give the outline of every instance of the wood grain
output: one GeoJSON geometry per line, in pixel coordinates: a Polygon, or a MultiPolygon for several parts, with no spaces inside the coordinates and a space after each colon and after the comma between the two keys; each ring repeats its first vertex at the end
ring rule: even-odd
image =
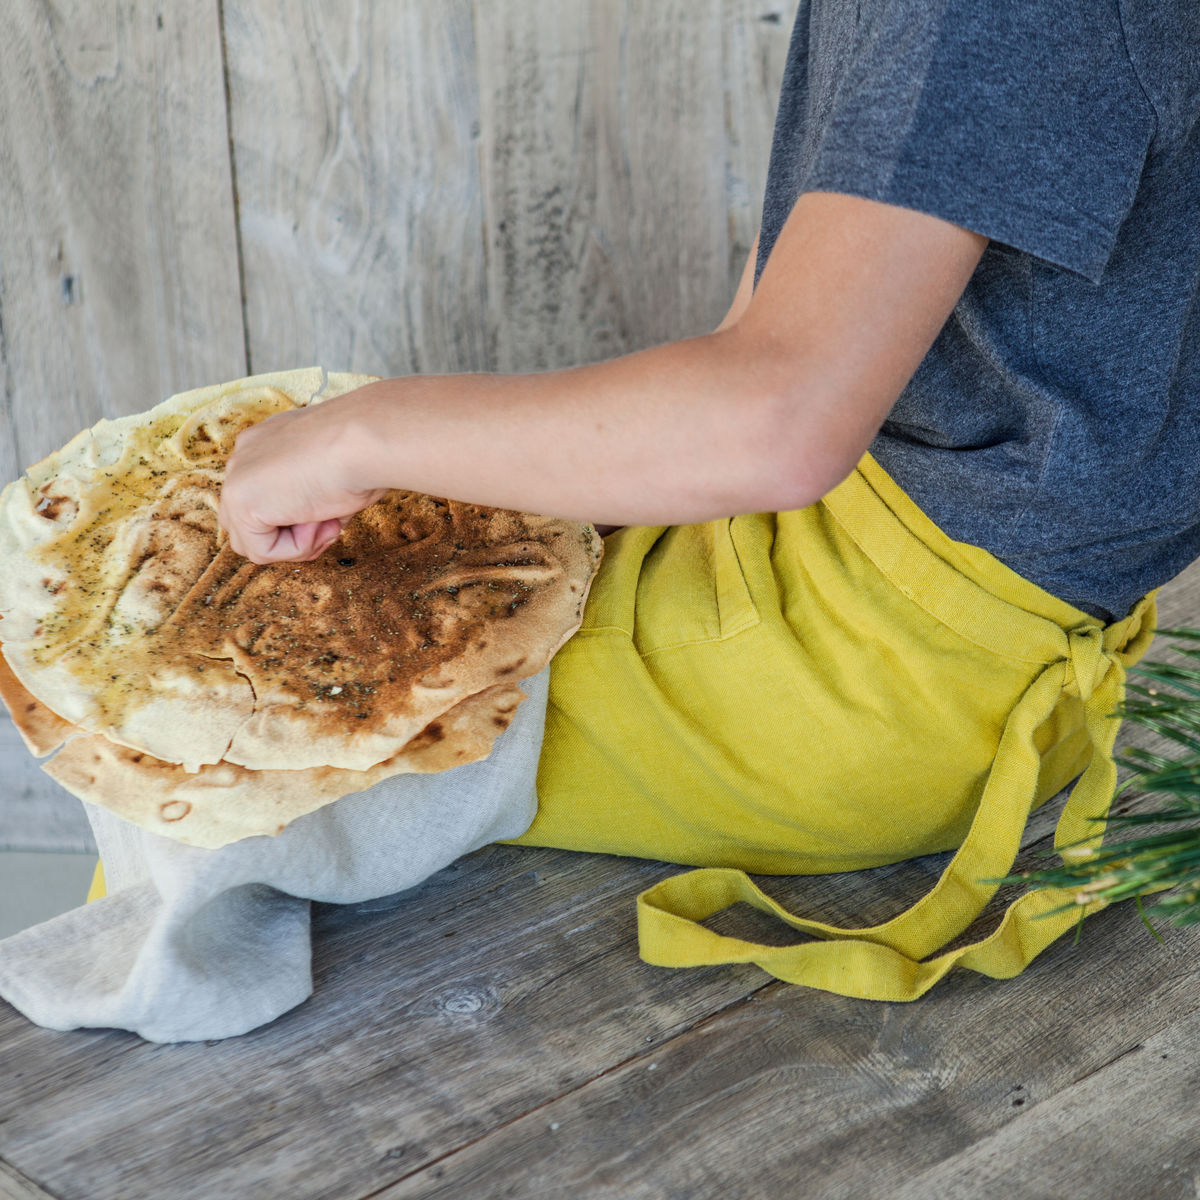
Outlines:
{"type": "MultiPolygon", "coordinates": [[[[1176,935],[1163,951],[1127,917],[1113,912],[1096,919],[1079,948],[1062,941],[1018,979],[1003,983],[957,974],[917,1005],[871,1004],[773,984],[659,1046],[648,1046],[596,1079],[379,1192],[381,1200],[417,1197],[587,1196],[599,1200],[639,1200],[678,1195],[698,1200],[734,1195],[800,1195],[825,1200],[894,1194],[898,1184],[1002,1127],[1024,1110],[1129,1052],[1140,1040],[1196,1009],[1196,932],[1176,935]]],[[[1038,1155],[1014,1138],[1010,1153],[1022,1161],[1019,1179],[1028,1189],[1062,1152],[1048,1137],[1038,1155]]],[[[960,1191],[915,1188],[914,1196],[973,1195],[970,1170],[949,1169],[937,1182],[957,1180],[960,1191]]],[[[1112,1092],[1107,1107],[1112,1121],[1137,1121],[1112,1092]]],[[[1017,1186],[1007,1195],[1075,1195],[1071,1189],[1040,1193],[1017,1186]]],[[[1095,1196],[1145,1194],[1094,1189],[1095,1196]]]]}
{"type": "Polygon", "coordinates": [[[383,375],[484,369],[485,357],[478,105],[474,74],[475,46],[470,4],[464,0],[386,5],[288,0],[253,0],[227,8],[225,26],[251,361],[255,372],[319,362],[328,367],[383,375]]]}
{"type": "Polygon", "coordinates": [[[451,3],[433,10],[411,3],[381,14],[363,6],[329,8],[302,0],[261,0],[228,11],[226,30],[251,360],[256,371],[314,360],[379,374],[486,369],[529,370],[591,361],[704,330],[720,320],[754,235],[786,31],[749,13],[746,3],[665,4],[451,3]]]}
{"type": "Polygon", "coordinates": [[[1200,1191],[1200,1138],[1195,1117],[1196,1096],[1200,1090],[1200,1069],[1194,1052],[1200,1033],[1200,1014],[1193,1011],[1071,1087],[1021,1112],[1019,1118],[892,1192],[895,1200],[1007,1200],[1016,1196],[1047,1200],[1068,1196],[1076,1200],[1109,1200],[1113,1197],[1195,1197],[1200,1191]]]}
{"type": "MultiPolygon", "coordinates": [[[[262,1031],[213,1046],[153,1047],[123,1034],[57,1034],[32,1027],[0,1004],[0,1045],[12,1082],[0,1096],[0,1154],[66,1197],[89,1195],[82,1180],[126,1196],[201,1196],[273,1187],[294,1197],[361,1195],[408,1174],[584,1085],[619,1064],[671,1039],[768,984],[756,967],[674,972],[651,969],[636,958],[633,896],[676,868],[596,856],[496,847],[463,860],[406,897],[350,908],[321,910],[317,925],[316,994],[310,1002],[262,1031]],[[79,1146],[80,1097],[87,1097],[90,1150],[79,1146]],[[157,1145],[172,1145],[171,1156],[145,1150],[147,1128],[157,1145]]],[[[873,920],[931,884],[938,862],[919,861],[862,875],[776,882],[784,899],[844,919],[873,920]]]]}
{"type": "Polygon", "coordinates": [[[57,1034],[33,1027],[0,1004],[0,1035],[7,1085],[0,1092],[0,1154],[63,1197],[255,1194],[344,1197],[363,1195],[423,1163],[606,1069],[614,1052],[623,1057],[739,997],[755,971],[711,972],[707,986],[639,964],[633,947],[632,890],[666,869],[568,854],[495,847],[443,873],[398,907],[371,914],[326,909],[319,920],[314,1000],[266,1029],[214,1046],[152,1047],[121,1033],[57,1034]],[[79,1138],[80,1107],[86,1096],[89,1135],[79,1138]]]}
{"type": "Polygon", "coordinates": [[[0,475],[11,478],[99,418],[140,411],[180,388],[237,377],[244,365],[219,32],[214,4],[163,9],[148,2],[102,3],[70,0],[52,6],[12,5],[0,45],[0,95],[7,118],[0,124],[0,264],[0,300],[5,378],[0,475]]]}
{"type": "Polygon", "coordinates": [[[496,370],[528,370],[590,362],[713,328],[730,299],[729,218],[725,175],[726,137],[722,79],[721,5],[717,0],[568,4],[539,0],[535,3],[477,4],[491,356],[496,370]]]}
{"type": "MultiPolygon", "coordinates": [[[[217,7],[213,4],[162,7],[145,0],[69,0],[51,5],[21,3],[7,6],[0,52],[0,212],[0,484],[101,418],[139,411],[180,389],[244,375],[245,365],[217,7]]],[[[82,832],[77,803],[34,771],[5,714],[0,717],[0,845],[76,849],[82,832]]]]}
{"type": "Polygon", "coordinates": [[[0,1159],[0,1200],[58,1200],[49,1193],[45,1191],[0,1159]]]}

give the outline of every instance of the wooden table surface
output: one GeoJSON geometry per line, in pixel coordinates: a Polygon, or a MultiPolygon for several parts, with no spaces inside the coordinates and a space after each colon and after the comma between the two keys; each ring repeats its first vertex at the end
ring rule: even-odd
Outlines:
{"type": "MultiPolygon", "coordinates": [[[[263,1030],[215,1045],[153,1046],[120,1031],[42,1031],[0,1002],[0,1197],[95,1200],[456,1198],[953,1197],[1193,1197],[1200,1193],[1195,1040],[1200,1020],[1199,933],[1171,931],[1159,946],[1127,906],[1101,913],[1007,984],[958,971],[912,1006],[854,1001],[773,982],[752,966],[669,972],[636,958],[633,896],[674,867],[498,846],[461,861],[397,903],[317,911],[314,998],[263,1030]]],[[[0,481],[101,417],[144,409],[174,390],[312,362],[354,371],[525,370],[587,361],[710,328],[721,316],[754,235],[780,73],[794,4],[764,0],[433,0],[337,5],[311,0],[214,0],[170,7],[147,0],[12,0],[0,51],[0,481]]],[[[941,858],[850,876],[765,881],[784,904],[859,925],[885,918],[931,885],[941,858]]],[[[0,843],[34,849],[81,837],[76,814],[18,754],[0,726],[0,843]]],[[[1197,621],[1200,583],[1195,567],[1164,590],[1163,622],[1197,621]]],[[[1034,818],[1029,843],[1050,837],[1052,811],[1034,818]]]]}
{"type": "MultiPolygon", "coordinates": [[[[410,1197],[864,1197],[1194,1197],[1200,1184],[1200,1060],[1200,931],[1168,931],[1160,946],[1127,904],[1090,918],[1077,945],[1064,937],[1017,979],[998,983],[959,969],[921,1001],[906,1005],[851,1000],[773,981],[752,965],[676,971],[645,966],[636,956],[634,894],[678,868],[617,858],[496,846],[467,857],[404,896],[361,906],[316,907],[314,997],[261,1031],[217,1043],[157,1047],[120,1031],[43,1031],[0,1002],[0,1196],[65,1200],[209,1200],[217,1196],[344,1200],[410,1197]]],[[[865,873],[763,881],[786,905],[844,923],[879,922],[931,886],[945,855],[865,873]]],[[[1200,563],[1162,591],[1162,624],[1189,622],[1200,609],[1200,563]]],[[[1033,816],[1024,861],[1049,839],[1061,796],[1033,816]]],[[[727,929],[755,930],[758,914],[729,914],[727,929]]],[[[1156,745],[1141,729],[1124,728],[1119,744],[1156,745]]]]}

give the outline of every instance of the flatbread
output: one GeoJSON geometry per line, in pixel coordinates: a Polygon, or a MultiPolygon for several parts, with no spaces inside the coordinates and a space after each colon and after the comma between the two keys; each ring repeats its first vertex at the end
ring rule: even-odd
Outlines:
{"type": "MultiPolygon", "coordinates": [[[[73,725],[191,771],[223,761],[258,770],[336,767],[360,772],[393,756],[436,717],[483,688],[535,674],[577,626],[601,545],[591,526],[447,501],[410,492],[392,492],[351,521],[338,542],[314,563],[255,566],[231,551],[215,521],[221,474],[237,433],[258,419],[316,398],[320,376],[307,371],[252,379],[175,397],[140,417],[102,423],[42,463],[0,495],[0,556],[17,566],[0,586],[6,659],[32,695],[73,725]]],[[[322,397],[364,377],[331,377],[322,397]]]]}
{"type": "Polygon", "coordinates": [[[8,708],[14,725],[32,754],[41,758],[61,746],[66,739],[78,730],[36,699],[18,680],[4,658],[0,646],[0,698],[8,708]]]}
{"type": "Polygon", "coordinates": [[[466,699],[428,725],[396,755],[362,773],[327,767],[293,770],[255,771],[224,762],[202,767],[195,773],[83,731],[58,717],[29,693],[7,666],[0,643],[0,694],[30,751],[40,758],[66,745],[43,769],[77,798],[104,807],[139,827],[197,847],[217,848],[249,836],[276,835],[292,821],[335,800],[399,774],[438,772],[485,758],[526,695],[516,684],[498,684],[466,699]]]}
{"type": "Polygon", "coordinates": [[[73,739],[43,768],[77,798],[100,805],[139,827],[197,847],[217,848],[250,836],[278,834],[292,821],[346,795],[369,788],[387,778],[404,773],[435,773],[488,756],[496,737],[507,728],[519,703],[527,697],[515,684],[499,684],[464,700],[433,722],[396,755],[362,773],[326,767],[293,770],[254,771],[226,762],[205,766],[195,773],[94,735],[73,739]]]}
{"type": "Polygon", "coordinates": [[[294,817],[401,771],[436,771],[484,757],[524,695],[515,684],[540,670],[577,626],[602,547],[593,527],[396,491],[353,518],[336,544],[314,563],[257,566],[233,553],[215,519],[220,482],[237,433],[274,412],[331,398],[372,379],[311,369],[256,377],[174,396],[147,413],[95,425],[0,492],[0,693],[31,750],[41,756],[67,744],[45,768],[73,793],[165,835],[205,847],[279,830],[294,817]]]}

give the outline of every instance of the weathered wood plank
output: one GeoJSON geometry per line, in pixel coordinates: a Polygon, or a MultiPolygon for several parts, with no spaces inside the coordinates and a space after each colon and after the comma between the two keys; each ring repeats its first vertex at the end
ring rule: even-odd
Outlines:
{"type": "Polygon", "coordinates": [[[474,37],[468,0],[388,5],[330,4],[309,0],[256,0],[226,8],[226,39],[251,361],[255,372],[312,363],[386,375],[485,368],[482,215],[477,148],[479,117],[474,72],[474,37]]]}
{"type": "Polygon", "coordinates": [[[1177,576],[1162,587],[1157,600],[1159,628],[1200,623],[1200,560],[1188,566],[1177,576]]]}
{"type": "Polygon", "coordinates": [[[239,375],[244,361],[219,31],[215,4],[166,8],[139,0],[102,4],[70,0],[53,6],[18,4],[7,14],[0,50],[0,96],[7,119],[0,123],[0,265],[0,322],[4,331],[5,407],[0,474],[9,479],[100,417],[139,411],[178,389],[239,375]]]}
{"type": "MultiPolygon", "coordinates": [[[[1098,918],[1079,948],[1062,941],[1019,979],[1002,984],[963,974],[951,978],[918,1005],[869,1004],[773,984],[660,1046],[648,1046],[614,1070],[380,1192],[380,1200],[419,1197],[573,1196],[637,1200],[677,1195],[699,1200],[729,1195],[802,1195],[819,1200],[877,1195],[883,1180],[889,1196],[897,1184],[1000,1127],[1022,1110],[1103,1066],[1197,1005],[1197,932],[1179,935],[1164,952],[1124,915],[1113,911],[1098,918]]],[[[1113,1120],[1129,1119],[1124,1106],[1109,1098],[1113,1120]]],[[[1038,1177],[1035,1163],[1020,1176],[1026,1185],[1038,1177]]],[[[947,1195],[937,1187],[913,1195],[947,1195]]]]}
{"type": "Polygon", "coordinates": [[[255,371],[312,359],[384,374],[447,370],[528,369],[593,360],[707,328],[719,319],[754,235],[786,31],[738,4],[695,6],[650,4],[453,4],[439,7],[436,21],[419,5],[324,16],[322,7],[300,0],[264,0],[228,11],[226,27],[251,357],[255,371]]]}
{"type": "MultiPolygon", "coordinates": [[[[99,418],[138,411],[179,389],[242,375],[245,367],[217,5],[160,7],[143,0],[101,4],[74,0],[50,6],[19,3],[6,10],[4,36],[0,41],[0,102],[7,117],[0,124],[0,239],[0,482],[6,481],[99,418]]],[[[34,771],[5,714],[0,713],[0,845],[74,850],[86,839],[78,804],[34,771]]]]}
{"type": "Polygon", "coordinates": [[[49,1193],[45,1191],[0,1159],[0,1200],[58,1200],[49,1193]]]}
{"type": "Polygon", "coordinates": [[[890,1193],[897,1200],[1007,1200],[1017,1196],[1037,1200],[1109,1200],[1113,1197],[1194,1197],[1200,1189],[1200,1141],[1195,1112],[1200,1076],[1194,1048],[1200,1035],[1200,1013],[1190,1013],[1069,1089],[1028,1109],[1001,1130],[890,1193]]]}
{"type": "MultiPolygon", "coordinates": [[[[756,967],[673,973],[648,967],[635,956],[634,893],[676,868],[600,857],[496,847],[443,872],[393,910],[366,918],[350,909],[320,913],[314,1000],[267,1029],[217,1046],[152,1047],[121,1034],[58,1034],[36,1029],[0,1005],[0,1043],[12,1082],[0,1097],[0,1154],[65,1197],[86,1196],[88,1184],[127,1196],[203,1196],[270,1185],[290,1197],[363,1195],[570,1091],[627,1059],[680,1033],[764,984],[756,967]],[[78,1124],[86,1107],[91,1135],[81,1142],[78,1124]],[[202,1119],[194,1101],[199,1091],[205,1095],[202,1119]]],[[[866,888],[861,876],[798,881],[815,889],[799,901],[849,920],[856,913],[875,920],[896,902],[888,887],[866,888]]],[[[914,894],[932,881],[928,864],[910,863],[875,874],[914,894]]]]}
{"type": "Polygon", "coordinates": [[[371,918],[340,910],[322,913],[316,965],[318,993],[309,1004],[265,1030],[215,1046],[151,1047],[123,1034],[56,1034],[30,1026],[0,1004],[5,1087],[0,1094],[0,1155],[63,1197],[247,1194],[345,1197],[364,1194],[400,1175],[408,1162],[422,1163],[608,1067],[611,1056],[665,1035],[742,993],[747,972],[712,973],[708,989],[641,965],[632,950],[631,894],[641,881],[661,877],[665,868],[571,855],[497,847],[432,880],[410,903],[371,918]],[[86,1109],[89,1135],[81,1139],[79,1122],[86,1109]],[[567,1018],[574,1008],[591,1029],[567,1018]],[[608,998],[595,1008],[587,993],[608,998]]]}
{"type": "Polygon", "coordinates": [[[780,0],[725,0],[722,26],[727,148],[726,181],[730,236],[730,295],[736,286],[758,232],[770,146],[794,9],[780,0]]]}
{"type": "Polygon", "coordinates": [[[535,3],[477,4],[492,364],[499,370],[530,370],[593,361],[713,327],[730,297],[727,187],[721,169],[726,156],[721,53],[719,0],[566,5],[542,0],[535,3]]]}
{"type": "MultiPolygon", "coordinates": [[[[652,5],[488,5],[469,8],[451,4],[431,23],[415,5],[383,18],[357,13],[331,33],[318,8],[295,0],[231,11],[226,24],[251,354],[255,370],[311,359],[388,374],[436,370],[525,369],[587,361],[702,329],[718,320],[730,290],[727,183],[716,166],[726,158],[722,93],[710,85],[722,72],[717,10],[698,15],[652,5]],[[267,64],[289,58],[293,66],[285,77],[266,79],[267,64]],[[476,55],[481,85],[477,94],[471,72],[476,55]]],[[[757,127],[743,130],[745,147],[760,148],[769,134],[770,118],[759,111],[757,127]]]]}

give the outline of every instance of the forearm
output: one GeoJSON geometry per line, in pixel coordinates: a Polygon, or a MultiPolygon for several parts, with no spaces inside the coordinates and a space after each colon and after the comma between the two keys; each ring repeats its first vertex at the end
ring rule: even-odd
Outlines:
{"type": "Polygon", "coordinates": [[[987,238],[934,217],[848,196],[811,192],[798,199],[753,295],[750,263],[729,318],[715,332],[588,367],[524,376],[465,375],[384,380],[322,404],[281,413],[241,433],[227,467],[218,514],[235,550],[260,562],[314,557],[336,538],[344,522],[391,487],[608,524],[681,524],[741,513],[799,508],[815,502],[852,470],[942,327],[986,247],[987,238]]]}
{"type": "Polygon", "coordinates": [[[362,487],[403,487],[477,503],[617,524],[677,524],[746,512],[801,506],[818,498],[830,469],[817,445],[804,446],[805,404],[795,382],[753,344],[730,331],[664,345],[604,363],[534,375],[458,375],[383,380],[336,402],[338,431],[334,452],[362,487]]]}

